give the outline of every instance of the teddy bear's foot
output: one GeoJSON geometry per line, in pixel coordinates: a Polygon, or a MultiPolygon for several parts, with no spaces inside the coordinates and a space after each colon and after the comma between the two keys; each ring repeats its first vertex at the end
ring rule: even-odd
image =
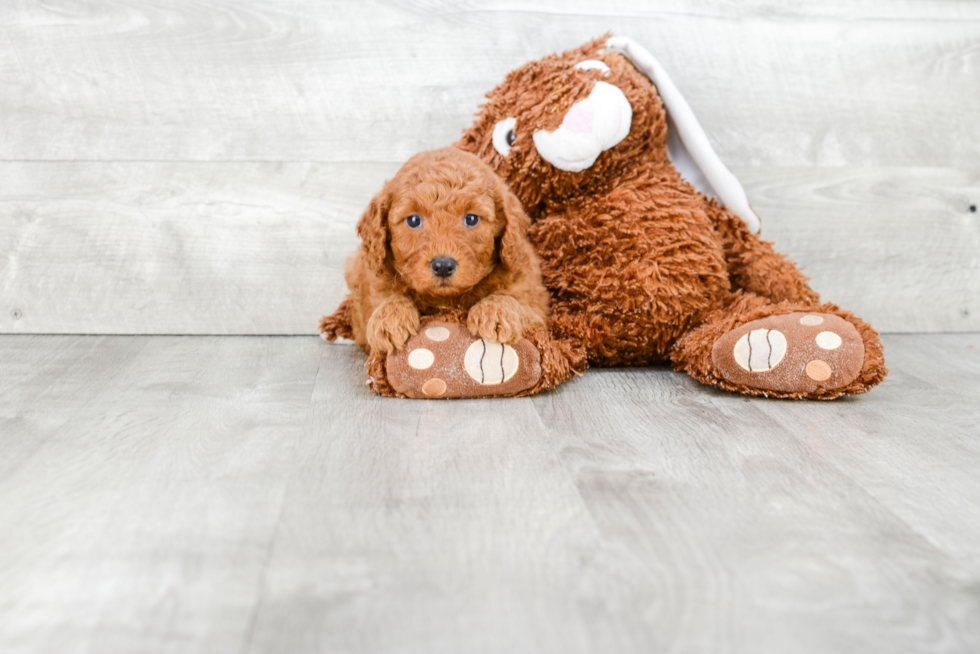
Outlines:
{"type": "Polygon", "coordinates": [[[527,339],[521,339],[513,344],[502,344],[473,337],[463,325],[442,321],[427,321],[417,335],[409,339],[404,348],[394,351],[387,355],[385,366],[387,381],[396,393],[411,398],[467,398],[514,395],[529,389],[539,382],[542,375],[539,352],[527,339]]]}
{"type": "Polygon", "coordinates": [[[855,326],[838,316],[826,313],[794,312],[751,321],[726,333],[713,344],[712,357],[715,369],[721,378],[733,384],[759,390],[808,396],[821,396],[846,386],[857,378],[864,364],[865,348],[861,336],[855,326]]]}

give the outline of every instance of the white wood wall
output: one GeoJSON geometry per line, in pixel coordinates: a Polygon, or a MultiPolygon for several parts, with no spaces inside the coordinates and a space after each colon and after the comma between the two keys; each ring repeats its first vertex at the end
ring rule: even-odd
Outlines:
{"type": "Polygon", "coordinates": [[[451,144],[468,124],[484,93],[522,62],[577,45],[608,30],[638,39],[660,58],[694,108],[721,156],[742,180],[764,222],[763,235],[804,266],[818,291],[889,332],[980,331],[980,213],[968,209],[980,203],[980,3],[948,1],[806,2],[703,0],[698,2],[490,0],[448,1],[153,0],[41,2],[10,0],[0,3],[0,333],[313,333],[318,316],[333,309],[344,293],[343,262],[356,243],[352,226],[373,193],[413,152],[451,144]]]}

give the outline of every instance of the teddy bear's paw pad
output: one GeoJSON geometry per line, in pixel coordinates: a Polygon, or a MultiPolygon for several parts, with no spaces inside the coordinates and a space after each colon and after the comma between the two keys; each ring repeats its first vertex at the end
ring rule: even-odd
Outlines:
{"type": "Polygon", "coordinates": [[[727,333],[715,342],[712,352],[712,360],[719,375],[728,382],[756,389],[792,393],[815,393],[820,390],[834,390],[846,385],[857,377],[864,363],[864,344],[856,328],[845,320],[832,314],[794,312],[749,322],[727,333]]]}
{"type": "Polygon", "coordinates": [[[412,337],[401,350],[396,350],[386,357],[386,371],[389,382],[396,391],[410,398],[465,398],[514,395],[535,385],[541,378],[540,354],[528,340],[522,339],[513,344],[502,344],[473,337],[463,325],[433,320],[424,325],[416,336],[412,337]]]}

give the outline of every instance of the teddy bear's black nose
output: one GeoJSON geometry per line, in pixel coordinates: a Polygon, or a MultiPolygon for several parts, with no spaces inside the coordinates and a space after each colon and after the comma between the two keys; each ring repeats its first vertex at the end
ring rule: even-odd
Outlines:
{"type": "Polygon", "coordinates": [[[430,266],[433,272],[437,277],[444,278],[450,277],[454,272],[456,270],[457,264],[456,260],[450,257],[437,257],[430,262],[430,266]]]}

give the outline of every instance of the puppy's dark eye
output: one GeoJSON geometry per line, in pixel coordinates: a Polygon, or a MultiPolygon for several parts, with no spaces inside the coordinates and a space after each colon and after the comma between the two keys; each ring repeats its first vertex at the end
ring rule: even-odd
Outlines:
{"type": "Polygon", "coordinates": [[[405,219],[405,223],[412,229],[416,229],[420,227],[422,220],[420,216],[416,215],[412,215],[405,219]]]}
{"type": "Polygon", "coordinates": [[[480,216],[473,214],[466,214],[465,219],[464,218],[465,224],[469,227],[475,227],[480,221],[480,216]]]}
{"type": "Polygon", "coordinates": [[[511,147],[516,140],[516,134],[513,130],[509,130],[506,135],[506,143],[511,147]]]}

